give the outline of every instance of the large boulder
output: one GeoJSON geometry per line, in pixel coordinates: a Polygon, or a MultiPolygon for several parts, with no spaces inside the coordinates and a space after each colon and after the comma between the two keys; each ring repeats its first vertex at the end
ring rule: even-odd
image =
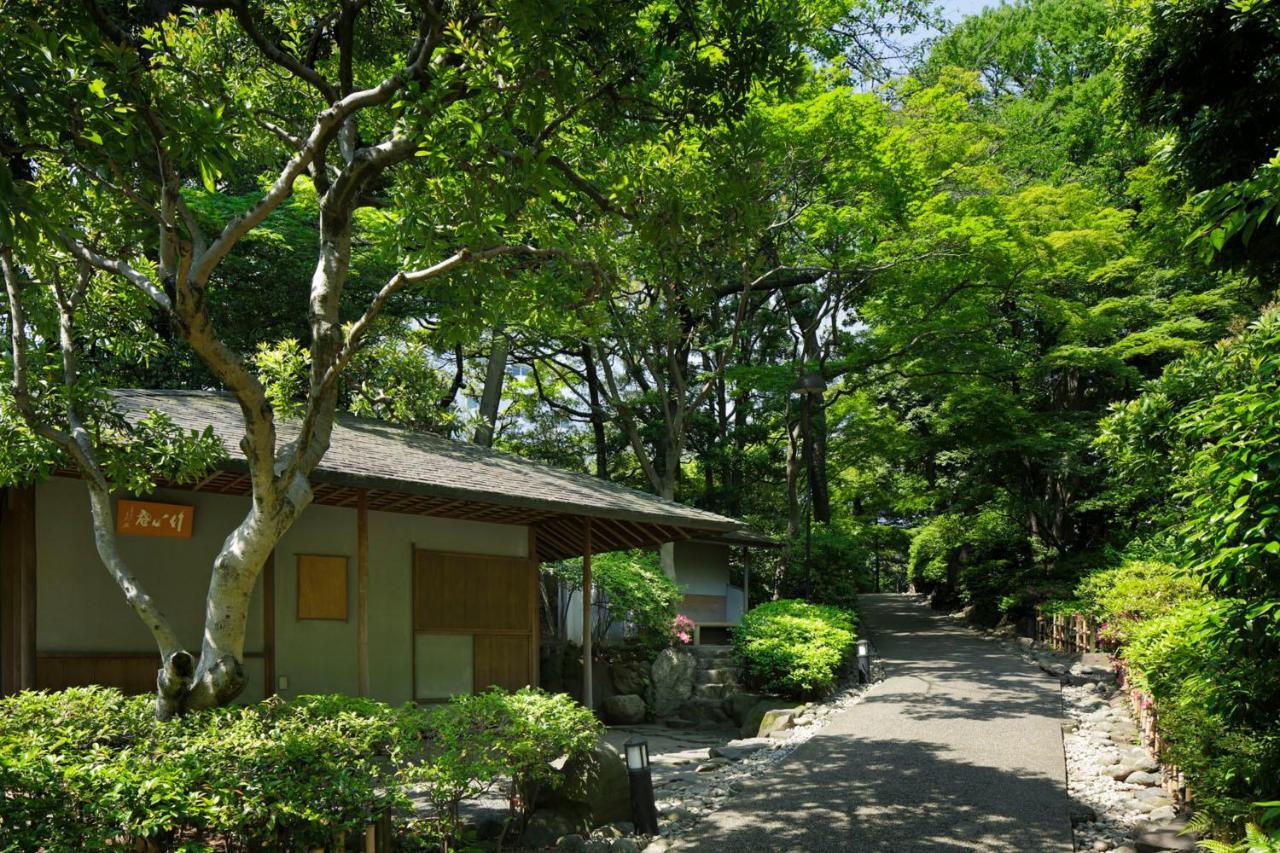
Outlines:
{"type": "Polygon", "coordinates": [[[619,661],[612,666],[611,677],[614,687],[619,694],[635,694],[643,697],[647,692],[648,684],[648,666],[642,661],[619,661]]]}
{"type": "Polygon", "coordinates": [[[654,715],[661,719],[674,714],[693,694],[695,681],[696,663],[692,655],[686,652],[672,648],[668,648],[659,653],[651,666],[650,705],[654,715]]]}
{"type": "Polygon", "coordinates": [[[633,694],[621,694],[608,697],[603,700],[600,707],[601,713],[605,722],[612,725],[632,725],[641,723],[645,720],[646,712],[646,705],[644,700],[641,696],[633,694]]]}
{"type": "Polygon", "coordinates": [[[543,799],[545,804],[560,814],[569,816],[577,826],[594,827],[633,819],[630,801],[630,783],[624,759],[615,747],[600,739],[593,748],[583,755],[570,759],[561,770],[560,784],[547,793],[543,799]]]}
{"type": "Polygon", "coordinates": [[[762,721],[768,712],[776,710],[784,710],[791,711],[795,709],[795,703],[786,700],[769,698],[760,700],[747,712],[740,730],[742,737],[751,738],[766,736],[760,734],[762,721]]]}

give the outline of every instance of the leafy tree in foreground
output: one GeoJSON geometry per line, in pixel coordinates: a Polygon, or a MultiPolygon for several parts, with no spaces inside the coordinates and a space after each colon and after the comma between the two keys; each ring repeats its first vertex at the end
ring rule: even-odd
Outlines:
{"type": "Polygon", "coordinates": [[[798,2],[747,11],[713,2],[669,6],[639,2],[507,3],[216,2],[135,6],[86,0],[85,4],[10,3],[0,26],[0,110],[6,168],[0,169],[0,236],[11,350],[12,393],[5,398],[5,480],[20,481],[55,464],[73,464],[88,485],[99,553],[161,651],[156,713],[161,717],[228,702],[244,687],[243,650],[248,602],[265,558],[313,497],[309,478],[328,449],[340,382],[389,303],[426,288],[460,328],[474,324],[491,294],[545,309],[582,300],[600,278],[589,240],[617,176],[593,174],[594,153],[687,121],[713,122],[732,115],[759,79],[788,80],[804,63],[798,49],[831,22],[798,2]],[[238,401],[253,500],[214,561],[199,655],[186,651],[160,608],[134,578],[114,542],[110,498],[115,488],[192,475],[215,455],[206,440],[184,463],[155,464],[182,436],[154,419],[134,427],[113,417],[94,370],[93,348],[126,346],[111,320],[156,315],[238,401]],[[296,405],[297,438],[281,443],[269,390],[211,313],[212,290],[239,285],[214,274],[306,181],[316,188],[318,238],[308,279],[291,311],[305,319],[305,389],[296,405]],[[379,245],[395,272],[350,312],[353,245],[379,245]],[[201,217],[193,193],[245,195],[245,175],[264,176],[242,205],[201,217]],[[538,287],[513,286],[532,275],[538,287]]]}

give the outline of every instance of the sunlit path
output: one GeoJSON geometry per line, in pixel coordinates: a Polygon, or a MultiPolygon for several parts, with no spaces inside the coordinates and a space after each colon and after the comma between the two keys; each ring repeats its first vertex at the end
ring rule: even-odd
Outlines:
{"type": "Polygon", "coordinates": [[[818,850],[865,851],[949,851],[956,850],[1066,852],[1072,849],[1061,735],[1059,685],[1014,656],[933,612],[912,596],[876,595],[862,597],[865,623],[887,668],[887,678],[873,688],[863,703],[848,710],[772,772],[751,782],[730,807],[711,815],[698,826],[697,838],[675,849],[703,851],[818,850]]]}

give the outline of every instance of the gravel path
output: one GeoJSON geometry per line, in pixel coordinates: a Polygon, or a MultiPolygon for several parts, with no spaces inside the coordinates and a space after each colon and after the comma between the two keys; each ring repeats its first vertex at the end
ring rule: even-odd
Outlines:
{"type": "Polygon", "coordinates": [[[771,771],[745,783],[743,791],[699,822],[695,838],[674,844],[673,850],[724,853],[728,851],[1037,851],[1041,853],[1068,853],[1072,848],[1061,731],[1061,701],[1058,683],[999,646],[935,613],[913,596],[873,595],[861,599],[866,627],[884,661],[887,677],[771,771]]]}

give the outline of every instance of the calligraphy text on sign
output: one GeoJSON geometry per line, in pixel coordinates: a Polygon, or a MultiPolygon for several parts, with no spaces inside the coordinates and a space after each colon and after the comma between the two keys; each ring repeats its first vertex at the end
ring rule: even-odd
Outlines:
{"type": "Polygon", "coordinates": [[[190,506],[121,499],[117,508],[117,533],[124,534],[158,537],[179,538],[190,538],[194,514],[194,507],[190,506]]]}

